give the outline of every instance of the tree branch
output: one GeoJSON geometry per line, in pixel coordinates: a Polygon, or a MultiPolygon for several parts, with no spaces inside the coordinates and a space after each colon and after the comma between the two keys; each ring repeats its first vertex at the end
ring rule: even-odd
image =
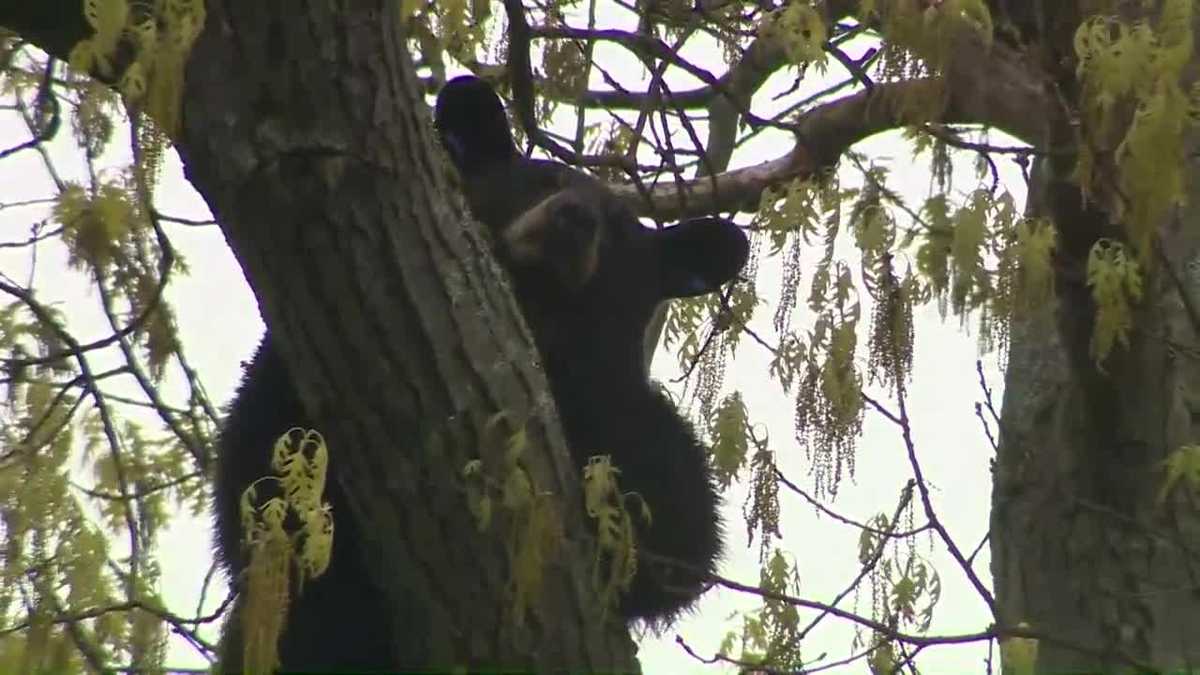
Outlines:
{"type": "MultiPolygon", "coordinates": [[[[614,188],[639,214],[667,220],[720,211],[755,209],[764,188],[792,179],[805,177],[832,166],[846,149],[871,135],[907,125],[901,103],[921,94],[933,83],[928,80],[886,83],[822,105],[803,115],[795,126],[798,143],[785,155],[748,167],[725,172],[715,177],[702,177],[686,183],[657,186],[646,196],[630,185],[614,188]]],[[[1040,78],[1014,51],[996,45],[985,58],[969,54],[984,49],[975,39],[961,41],[962,58],[950,59],[957,65],[946,75],[947,101],[939,122],[992,126],[1035,145],[1046,137],[1046,128],[1056,109],[1040,78]]]]}

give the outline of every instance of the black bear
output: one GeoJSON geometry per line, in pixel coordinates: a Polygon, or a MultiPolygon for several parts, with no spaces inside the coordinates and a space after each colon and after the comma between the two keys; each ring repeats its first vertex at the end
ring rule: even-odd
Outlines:
{"type": "MultiPolygon", "coordinates": [[[[620,598],[619,608],[624,619],[666,623],[694,602],[703,588],[702,577],[688,570],[712,571],[723,547],[718,501],[704,449],[669,400],[649,380],[642,354],[643,336],[656,306],[665,299],[712,293],[739,272],[748,257],[748,239],[734,224],[718,218],[700,218],[662,229],[645,228],[622,202],[597,180],[562,164],[525,158],[517,152],[501,100],[486,82],[466,75],[448,82],[438,96],[435,121],[442,143],[460,174],[469,207],[494,235],[496,254],[514,283],[514,293],[532,330],[570,447],[581,468],[593,454],[611,454],[623,491],[639,494],[652,514],[648,523],[635,516],[639,549],[654,554],[656,559],[640,559],[630,590],[620,598]],[[662,563],[663,558],[681,561],[685,568],[662,563]]],[[[338,524],[330,565],[324,575],[307,583],[291,607],[279,650],[283,670],[321,671],[395,668],[399,664],[386,642],[393,633],[383,624],[388,614],[370,585],[355,543],[358,535],[337,480],[329,479],[326,490],[338,524]]],[[[218,557],[232,579],[245,570],[238,505],[242,490],[269,472],[270,452],[276,438],[291,427],[321,427],[305,413],[267,334],[255,355],[227,416],[219,450],[214,506],[218,557]]],[[[232,671],[240,661],[239,628],[231,622],[223,648],[232,671]]]]}

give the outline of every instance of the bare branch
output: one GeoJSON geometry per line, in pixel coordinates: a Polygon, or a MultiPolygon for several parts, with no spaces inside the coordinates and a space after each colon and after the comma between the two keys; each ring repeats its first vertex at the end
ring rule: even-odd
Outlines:
{"type": "MultiPolygon", "coordinates": [[[[667,185],[654,188],[647,199],[631,187],[615,188],[639,214],[666,220],[720,211],[754,210],[764,188],[790,180],[806,177],[832,166],[846,149],[871,135],[907,125],[900,103],[931,85],[928,79],[888,83],[821,105],[803,115],[795,126],[798,142],[786,155],[759,164],[688,182],[683,186],[667,185]]],[[[976,35],[960,38],[962,57],[950,60],[955,64],[946,76],[947,102],[939,123],[990,125],[1036,146],[1047,137],[1046,129],[1057,116],[1058,108],[1043,86],[1043,75],[1024,62],[1018,53],[996,44],[988,54],[976,35]]]]}

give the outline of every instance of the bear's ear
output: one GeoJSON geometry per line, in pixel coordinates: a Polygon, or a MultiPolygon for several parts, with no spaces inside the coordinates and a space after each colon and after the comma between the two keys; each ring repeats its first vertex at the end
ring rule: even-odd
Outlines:
{"type": "Polygon", "coordinates": [[[463,173],[479,170],[495,163],[508,161],[517,155],[503,104],[490,85],[477,77],[468,75],[453,78],[440,90],[435,107],[435,124],[443,145],[458,170],[463,173]]]}
{"type": "Polygon", "coordinates": [[[721,285],[735,277],[745,264],[749,255],[749,243],[745,233],[732,222],[721,218],[707,217],[684,221],[675,226],[655,231],[661,268],[662,293],[665,298],[688,297],[706,294],[717,290],[721,285]]]}

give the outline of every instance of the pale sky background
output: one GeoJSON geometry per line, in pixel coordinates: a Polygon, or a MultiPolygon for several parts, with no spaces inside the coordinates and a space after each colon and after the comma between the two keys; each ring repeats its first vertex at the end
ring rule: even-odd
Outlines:
{"type": "MultiPolygon", "coordinates": [[[[981,395],[976,377],[977,335],[961,328],[956,318],[943,322],[931,306],[917,314],[915,370],[909,401],[915,442],[941,518],[963,551],[971,552],[987,532],[991,484],[989,466],[993,455],[973,410],[981,395]]],[[[253,297],[218,228],[166,225],[167,233],[192,270],[190,276],[175,275],[168,291],[187,352],[215,403],[225,404],[240,377],[240,362],[249,358],[263,330],[253,297]]],[[[783,546],[801,569],[803,598],[831,601],[857,573],[858,532],[819,514],[800,497],[781,490],[783,546]]],[[[842,483],[832,509],[862,523],[880,512],[891,513],[910,471],[898,430],[879,415],[868,411],[858,448],[856,475],[842,483]]],[[[740,389],[759,435],[768,432],[782,472],[811,492],[810,461],[794,442],[792,399],[767,377],[768,352],[745,338],[740,354],[727,370],[725,390],[740,389]]],[[[696,613],[660,636],[643,639],[640,658],[647,674],[728,672],[732,669],[699,664],[674,642],[678,634],[702,657],[712,657],[726,632],[741,626],[730,614],[755,607],[755,598],[717,589],[705,596],[696,613]]],[[[181,514],[160,537],[164,571],[162,593],[168,606],[184,616],[192,612],[212,554],[208,520],[181,514]]],[[[66,271],[63,247],[53,243],[39,246],[36,276],[42,301],[53,301],[69,318],[71,328],[85,339],[107,334],[98,299],[78,273],[66,271]]],[[[933,561],[942,575],[942,598],[935,612],[931,635],[985,630],[991,622],[985,606],[939,544],[921,536],[915,550],[933,561]]],[[[891,161],[891,185],[916,208],[929,191],[928,162],[914,160],[896,132],[861,142],[854,150],[891,161]]],[[[758,583],[758,540],[747,546],[742,509],[746,499],[745,485],[735,484],[726,495],[727,556],[720,573],[746,584],[758,583]]],[[[53,188],[38,152],[29,150],[0,160],[0,203],[52,196],[53,188]]],[[[209,216],[201,199],[184,180],[177,157],[171,153],[157,192],[157,208],[169,215],[201,219],[209,216]]],[[[982,673],[987,644],[928,648],[916,661],[924,673],[982,673]]],[[[814,666],[848,656],[854,631],[847,623],[827,618],[803,645],[805,657],[814,666]]],[[[761,335],[775,337],[770,324],[781,275],[778,262],[764,259],[757,279],[763,303],[753,325],[761,335]]],[[[777,132],[764,132],[734,156],[731,169],[772,158],[792,145],[791,139],[777,132]]],[[[45,217],[45,206],[0,210],[1,241],[24,240],[31,222],[45,217]]],[[[59,174],[79,181],[87,174],[65,126],[49,150],[59,174]]],[[[602,44],[596,57],[632,88],[645,76],[640,67],[602,44]]],[[[754,101],[754,112],[765,116],[780,105],[769,98],[791,86],[794,72],[779,73],[754,101]]],[[[30,274],[27,250],[0,249],[0,272],[22,281],[30,274]]],[[[28,133],[12,113],[0,114],[0,149],[28,140],[28,133]]],[[[1015,165],[997,157],[1004,184],[1023,205],[1025,189],[1015,165]]],[[[958,161],[953,196],[959,198],[976,187],[968,156],[958,161]]],[[[999,407],[1002,384],[995,354],[983,355],[986,377],[999,407]]],[[[201,659],[174,637],[171,666],[202,666],[201,659]]],[[[675,357],[660,349],[653,371],[663,382],[676,378],[675,357]]],[[[715,54],[699,45],[684,54],[714,72],[724,70],[715,54]]],[[[128,162],[128,143],[119,137],[111,146],[104,165],[118,166],[128,162]]],[[[853,595],[839,606],[870,615],[870,598],[859,595],[855,608],[853,595]]],[[[986,546],[975,562],[975,570],[990,584],[989,556],[986,546]]],[[[828,82],[811,74],[790,103],[828,82]]],[[[794,327],[807,326],[811,319],[802,301],[793,318],[794,327]]],[[[670,85],[684,89],[699,84],[687,76],[673,76],[670,85]]],[[[868,667],[859,662],[829,672],[864,673],[868,667]]],[[[224,587],[210,589],[208,610],[224,597],[224,587]]],[[[845,185],[859,184],[854,171],[842,170],[845,185]]],[[[804,270],[814,269],[815,251],[805,257],[804,270]]],[[[885,391],[869,386],[872,396],[888,402],[885,391]]],[[[868,327],[869,307],[864,296],[862,328],[868,327]]],[[[851,262],[858,258],[845,247],[838,251],[851,262]]],[[[799,295],[806,298],[809,280],[806,275],[799,295]]],[[[178,378],[170,383],[172,396],[180,391],[178,378]]],[[[865,353],[860,346],[860,366],[866,370],[865,353]]],[[[918,502],[914,524],[923,524],[918,502]]]]}

